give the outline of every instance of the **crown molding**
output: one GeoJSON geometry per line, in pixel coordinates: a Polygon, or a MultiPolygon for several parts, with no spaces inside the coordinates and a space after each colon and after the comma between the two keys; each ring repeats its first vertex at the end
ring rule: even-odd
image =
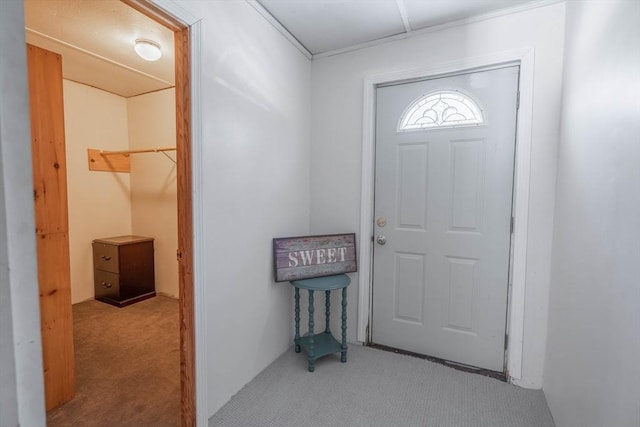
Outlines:
{"type": "Polygon", "coordinates": [[[363,43],[313,55],[314,60],[355,51],[387,43],[395,41],[419,36],[430,33],[439,31],[450,28],[488,20],[503,16],[522,12],[563,2],[566,0],[539,0],[503,9],[450,22],[427,27],[386,37],[363,43]]]}

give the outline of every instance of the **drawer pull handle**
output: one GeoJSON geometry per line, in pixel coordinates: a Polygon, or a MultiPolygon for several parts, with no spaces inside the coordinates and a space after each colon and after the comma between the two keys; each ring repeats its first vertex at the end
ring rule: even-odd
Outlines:
{"type": "Polygon", "coordinates": [[[107,261],[111,260],[111,256],[108,256],[105,255],[101,256],[101,258],[102,260],[107,261]]]}
{"type": "Polygon", "coordinates": [[[102,287],[107,288],[111,288],[112,286],[112,284],[111,283],[103,282],[101,283],[102,287]]]}

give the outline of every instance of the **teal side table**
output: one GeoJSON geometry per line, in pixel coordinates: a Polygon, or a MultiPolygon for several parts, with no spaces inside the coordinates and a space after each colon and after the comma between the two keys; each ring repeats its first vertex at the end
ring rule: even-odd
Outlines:
{"type": "Polygon", "coordinates": [[[341,362],[345,363],[347,359],[346,329],[347,325],[347,287],[350,283],[349,277],[344,274],[331,276],[293,281],[289,282],[295,287],[295,352],[300,353],[303,349],[307,355],[309,372],[313,372],[315,368],[315,360],[325,355],[337,352],[341,352],[341,362]],[[341,343],[332,336],[330,329],[330,291],[342,289],[342,338],[341,343]],[[325,331],[318,334],[314,333],[314,291],[324,291],[326,299],[325,308],[325,331]],[[309,317],[308,328],[308,334],[302,337],[300,335],[300,289],[307,289],[309,301],[308,308],[309,317]]]}

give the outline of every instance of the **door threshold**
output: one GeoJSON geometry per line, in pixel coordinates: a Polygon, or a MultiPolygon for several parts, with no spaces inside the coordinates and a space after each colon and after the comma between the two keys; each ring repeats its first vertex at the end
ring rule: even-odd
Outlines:
{"type": "Polygon", "coordinates": [[[498,372],[482,368],[475,367],[431,356],[416,353],[409,351],[372,343],[364,344],[368,347],[394,353],[405,355],[440,364],[460,371],[477,374],[495,379],[503,382],[507,382],[506,374],[502,372],[498,372]]]}

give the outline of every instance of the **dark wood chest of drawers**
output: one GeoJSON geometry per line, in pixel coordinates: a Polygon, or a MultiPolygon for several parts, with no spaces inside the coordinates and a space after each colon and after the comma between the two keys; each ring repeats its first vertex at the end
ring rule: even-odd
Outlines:
{"type": "Polygon", "coordinates": [[[127,235],[93,240],[93,254],[95,299],[110,304],[121,307],[155,296],[154,257],[153,238],[127,235]]]}

